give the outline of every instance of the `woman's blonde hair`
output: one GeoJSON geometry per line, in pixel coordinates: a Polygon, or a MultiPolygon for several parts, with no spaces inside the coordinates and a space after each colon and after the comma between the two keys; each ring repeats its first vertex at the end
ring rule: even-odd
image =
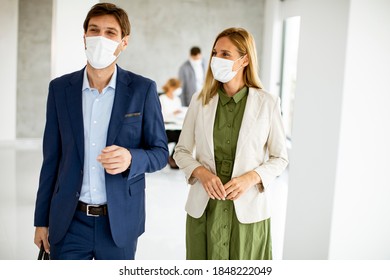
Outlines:
{"type": "Polygon", "coordinates": [[[204,85],[200,93],[199,97],[202,101],[203,105],[208,104],[212,97],[217,94],[218,89],[222,83],[214,79],[211,69],[210,65],[211,59],[213,55],[213,51],[217,41],[223,37],[228,37],[233,44],[235,45],[240,56],[247,54],[249,63],[244,69],[243,71],[244,82],[247,87],[252,87],[262,89],[263,87],[258,74],[258,64],[255,43],[253,37],[249,32],[242,28],[236,28],[232,27],[224,30],[217,36],[213,45],[211,53],[207,72],[204,85]]]}

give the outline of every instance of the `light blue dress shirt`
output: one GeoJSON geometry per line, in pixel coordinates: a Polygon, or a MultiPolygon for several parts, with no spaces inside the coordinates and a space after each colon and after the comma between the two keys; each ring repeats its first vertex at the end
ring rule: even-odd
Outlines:
{"type": "Polygon", "coordinates": [[[102,150],[106,147],[107,133],[114,101],[117,70],[115,66],[115,70],[109,83],[100,94],[97,89],[91,88],[87,76],[87,72],[85,68],[82,90],[83,121],[84,127],[84,164],[83,181],[79,200],[86,203],[99,205],[107,203],[105,181],[105,171],[101,163],[97,162],[97,157],[100,155],[102,150]]]}

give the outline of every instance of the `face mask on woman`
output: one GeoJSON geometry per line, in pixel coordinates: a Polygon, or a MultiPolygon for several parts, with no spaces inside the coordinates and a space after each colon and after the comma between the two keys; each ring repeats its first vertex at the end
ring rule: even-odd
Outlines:
{"type": "Polygon", "coordinates": [[[210,66],[215,80],[219,81],[223,83],[226,83],[233,79],[241,67],[235,71],[232,70],[233,68],[234,63],[242,58],[243,56],[239,58],[236,60],[231,60],[220,58],[213,56],[215,57],[212,57],[210,66]]]}
{"type": "Polygon", "coordinates": [[[178,97],[179,96],[182,94],[182,88],[180,87],[178,88],[173,91],[173,95],[178,97]]]}
{"type": "Polygon", "coordinates": [[[91,37],[85,37],[86,43],[86,48],[85,52],[86,52],[87,59],[91,66],[96,69],[102,69],[107,67],[115,61],[119,55],[115,57],[114,53],[120,43],[106,38],[102,36],[93,36],[91,37]]]}

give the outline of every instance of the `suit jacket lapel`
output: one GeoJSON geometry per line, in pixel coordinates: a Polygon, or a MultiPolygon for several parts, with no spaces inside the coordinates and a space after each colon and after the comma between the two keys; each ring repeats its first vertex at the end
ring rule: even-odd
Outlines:
{"type": "Polygon", "coordinates": [[[239,155],[249,135],[253,130],[253,125],[256,124],[256,121],[261,110],[260,109],[262,105],[263,101],[263,96],[259,93],[253,88],[249,88],[248,96],[244,113],[241,126],[239,135],[237,143],[236,154],[236,162],[240,158],[239,155]]]}
{"type": "Polygon", "coordinates": [[[206,106],[202,106],[203,112],[203,122],[204,132],[207,142],[209,148],[212,155],[212,158],[214,158],[214,153],[213,132],[214,126],[216,111],[217,108],[219,97],[217,93],[210,101],[206,106]]]}
{"type": "Polygon", "coordinates": [[[116,137],[121,127],[126,111],[128,107],[129,97],[129,93],[131,90],[131,81],[129,77],[124,70],[117,66],[117,78],[116,85],[114,102],[111,115],[107,136],[107,146],[113,145],[116,137]]]}
{"type": "Polygon", "coordinates": [[[73,134],[82,165],[84,161],[84,130],[83,123],[82,100],[82,89],[83,77],[84,69],[75,73],[75,74],[70,80],[70,85],[65,89],[66,93],[66,98],[68,110],[69,117],[70,117],[73,134]]]}

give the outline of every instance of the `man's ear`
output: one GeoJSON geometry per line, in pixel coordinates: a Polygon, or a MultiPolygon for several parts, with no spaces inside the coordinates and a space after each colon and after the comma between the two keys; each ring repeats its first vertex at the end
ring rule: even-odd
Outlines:
{"type": "Polygon", "coordinates": [[[123,46],[123,49],[122,50],[126,49],[128,45],[129,39],[129,35],[125,36],[122,40],[123,44],[122,42],[123,46]]]}

